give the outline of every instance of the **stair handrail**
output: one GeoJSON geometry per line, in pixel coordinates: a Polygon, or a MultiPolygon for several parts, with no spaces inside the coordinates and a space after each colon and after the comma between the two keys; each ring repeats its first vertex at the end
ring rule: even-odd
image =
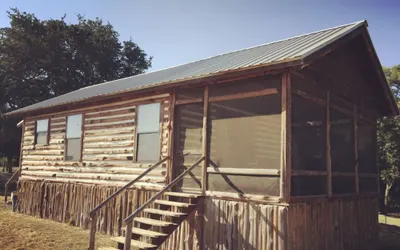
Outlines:
{"type": "Polygon", "coordinates": [[[17,175],[21,170],[21,167],[19,167],[13,174],[6,183],[4,187],[4,191],[5,201],[3,202],[7,203],[7,197],[8,197],[7,193],[8,189],[8,185],[14,180],[17,175]]]}
{"type": "Polygon", "coordinates": [[[167,156],[153,165],[147,169],[141,174],[109,196],[92,210],[89,214],[90,218],[90,227],[89,246],[88,250],[94,250],[95,248],[95,236],[96,232],[97,216],[97,212],[102,208],[111,200],[141,179],[145,176],[150,172],[165,162],[169,159],[170,159],[170,156],[167,156]]]}
{"type": "Polygon", "coordinates": [[[126,230],[124,250],[130,250],[131,244],[132,231],[133,221],[136,216],[143,211],[146,207],[152,203],[162,195],[168,190],[177,184],[185,176],[201,163],[205,158],[205,156],[203,156],[197,160],[193,165],[189,167],[171,182],[161,190],[153,196],[146,202],[138,208],[126,218],[125,217],[124,221],[127,225],[126,230]]]}

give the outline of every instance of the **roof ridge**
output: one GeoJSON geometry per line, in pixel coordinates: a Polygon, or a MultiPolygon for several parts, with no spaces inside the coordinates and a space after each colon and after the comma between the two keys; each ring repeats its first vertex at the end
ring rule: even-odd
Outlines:
{"type": "Polygon", "coordinates": [[[261,44],[228,52],[223,53],[216,55],[185,63],[180,64],[149,72],[147,72],[135,75],[117,79],[116,80],[108,81],[88,86],[79,89],[77,90],[84,89],[85,89],[101,85],[110,83],[124,79],[134,78],[135,77],[140,76],[171,69],[186,65],[193,64],[191,63],[196,63],[213,58],[214,58],[231,54],[238,52],[244,51],[277,43],[284,41],[288,41],[294,39],[322,32],[330,30],[338,29],[339,28],[358,24],[365,23],[366,23],[366,20],[363,20],[355,22],[341,25],[316,31],[298,35],[291,37],[261,44]]]}

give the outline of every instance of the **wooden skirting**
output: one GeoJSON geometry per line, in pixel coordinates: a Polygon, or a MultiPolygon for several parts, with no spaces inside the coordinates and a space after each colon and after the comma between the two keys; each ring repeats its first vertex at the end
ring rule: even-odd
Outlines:
{"type": "MultiPolygon", "coordinates": [[[[378,203],[377,198],[364,198],[325,200],[284,204],[262,204],[255,202],[245,202],[211,198],[202,198],[197,207],[160,248],[164,250],[178,249],[183,250],[221,249],[226,250],[236,249],[267,250],[298,250],[327,249],[331,250],[352,249],[376,249],[378,233],[378,217],[377,213],[378,203]]],[[[116,187],[82,184],[46,182],[22,180],[20,182],[18,211],[22,213],[66,223],[88,229],[89,223],[88,212],[118,188],[116,187]]],[[[134,209],[154,195],[156,191],[136,190],[130,189],[119,196],[99,213],[97,228],[99,232],[115,235],[121,235],[122,220],[134,209]]]]}
{"type": "Polygon", "coordinates": [[[317,250],[321,249],[338,250],[363,249],[361,250],[377,249],[378,231],[378,200],[375,198],[362,198],[344,199],[326,200],[290,204],[288,212],[288,245],[290,250],[317,250]]]}

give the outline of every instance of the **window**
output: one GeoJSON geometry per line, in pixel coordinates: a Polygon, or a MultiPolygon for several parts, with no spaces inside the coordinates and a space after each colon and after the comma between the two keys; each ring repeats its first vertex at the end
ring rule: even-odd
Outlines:
{"type": "Polygon", "coordinates": [[[155,104],[140,105],[138,108],[137,141],[137,153],[136,157],[138,162],[155,162],[159,160],[160,148],[160,137],[159,133],[160,127],[160,103],[153,103],[155,104]]]}
{"type": "Polygon", "coordinates": [[[36,127],[35,140],[36,144],[44,145],[48,144],[48,130],[49,120],[47,119],[42,119],[44,120],[40,120],[36,121],[36,127]]]}
{"type": "Polygon", "coordinates": [[[82,121],[82,115],[80,114],[78,115],[72,115],[67,117],[67,121],[66,142],[66,151],[65,160],[68,161],[79,161],[80,159],[81,151],[82,121]]]}

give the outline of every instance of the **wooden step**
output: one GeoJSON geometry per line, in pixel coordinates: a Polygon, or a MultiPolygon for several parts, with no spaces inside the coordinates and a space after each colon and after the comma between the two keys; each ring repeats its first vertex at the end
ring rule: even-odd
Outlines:
{"type": "Polygon", "coordinates": [[[185,203],[181,202],[177,202],[164,200],[157,200],[153,202],[157,204],[164,205],[178,207],[187,207],[194,206],[194,204],[185,203]]]}
{"type": "Polygon", "coordinates": [[[98,250],[120,250],[118,248],[110,247],[102,247],[98,248],[98,250]]]}
{"type": "Polygon", "coordinates": [[[174,192],[165,192],[164,194],[168,196],[182,197],[187,198],[197,198],[201,195],[190,193],[174,192]]]}
{"type": "MultiPolygon", "coordinates": [[[[168,235],[163,233],[147,230],[142,229],[134,227],[132,229],[132,233],[135,234],[139,235],[146,236],[154,238],[166,236],[168,235]]],[[[123,226],[122,231],[126,231],[126,227],[124,227],[123,226]]]]}
{"type": "Polygon", "coordinates": [[[167,227],[171,225],[177,225],[177,224],[170,222],[163,221],[159,220],[149,219],[150,218],[137,217],[139,218],[135,218],[134,221],[141,223],[147,224],[148,225],[164,227],[167,227]]]}
{"type": "MultiPolygon", "coordinates": [[[[131,246],[136,247],[140,249],[152,249],[157,247],[157,246],[152,244],[139,241],[133,240],[131,240],[131,246]]],[[[111,240],[115,241],[122,244],[125,244],[125,237],[112,237],[111,240]]]]}
{"type": "Polygon", "coordinates": [[[153,209],[149,208],[144,210],[145,213],[161,215],[176,217],[184,216],[187,215],[186,213],[176,212],[169,211],[167,210],[153,209]]]}

